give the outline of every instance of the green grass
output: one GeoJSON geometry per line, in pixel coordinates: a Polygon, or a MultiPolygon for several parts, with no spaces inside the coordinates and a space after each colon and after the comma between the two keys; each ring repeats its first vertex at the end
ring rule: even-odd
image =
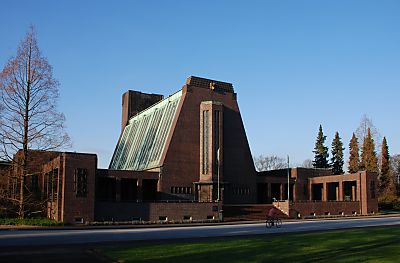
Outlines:
{"type": "Polygon", "coordinates": [[[0,218],[0,225],[22,225],[41,226],[61,226],[64,224],[61,222],[59,222],[45,218],[28,218],[24,219],[12,218],[0,218]]]}
{"type": "Polygon", "coordinates": [[[367,228],[355,230],[347,230],[302,234],[270,235],[248,238],[229,238],[222,240],[205,242],[173,243],[159,245],[145,245],[134,247],[116,247],[104,249],[100,252],[111,258],[124,262],[205,262],[211,260],[218,263],[227,262],[341,262],[400,262],[400,227],[382,227],[380,228],[367,228]]]}

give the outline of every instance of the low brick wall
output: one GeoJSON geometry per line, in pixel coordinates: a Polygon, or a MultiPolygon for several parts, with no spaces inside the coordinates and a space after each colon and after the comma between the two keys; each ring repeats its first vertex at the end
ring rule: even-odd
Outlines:
{"type": "Polygon", "coordinates": [[[273,202],[273,205],[287,215],[289,215],[289,202],[287,201],[275,201],[277,202],[273,202]]]}
{"type": "MultiPolygon", "coordinates": [[[[248,204],[246,205],[223,205],[223,209],[224,221],[258,221],[265,220],[269,211],[275,205],[269,204],[248,204]]],[[[287,218],[287,215],[282,212],[276,214],[281,218],[287,218]]]]}
{"type": "Polygon", "coordinates": [[[290,213],[291,217],[300,217],[321,216],[347,215],[360,214],[360,203],[356,201],[355,202],[351,201],[309,201],[304,202],[296,202],[291,205],[290,209],[290,213]]]}
{"type": "Polygon", "coordinates": [[[217,203],[206,202],[196,203],[198,202],[190,203],[151,203],[117,202],[103,202],[97,201],[95,207],[95,221],[130,221],[134,220],[155,221],[164,220],[171,221],[195,220],[218,219],[218,212],[222,207],[217,203]]]}

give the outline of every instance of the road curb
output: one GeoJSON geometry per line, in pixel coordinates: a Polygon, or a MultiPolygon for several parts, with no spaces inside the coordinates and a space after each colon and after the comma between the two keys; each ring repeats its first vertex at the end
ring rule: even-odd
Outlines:
{"type": "MultiPolygon", "coordinates": [[[[85,230],[94,229],[92,230],[101,229],[131,229],[138,228],[136,229],[149,228],[172,227],[181,227],[204,226],[216,226],[225,225],[248,224],[253,224],[264,223],[266,220],[259,220],[255,221],[238,221],[226,222],[204,223],[198,223],[176,224],[172,223],[156,224],[150,224],[142,225],[138,224],[130,225],[113,225],[91,226],[55,226],[51,227],[47,226],[0,226],[0,231],[19,231],[42,230],[85,230]]],[[[338,217],[324,217],[318,218],[296,219],[285,219],[284,222],[297,222],[310,221],[333,220],[342,220],[347,219],[351,220],[371,218],[396,217],[400,218],[400,214],[388,214],[386,215],[378,215],[360,216],[338,217]]]]}

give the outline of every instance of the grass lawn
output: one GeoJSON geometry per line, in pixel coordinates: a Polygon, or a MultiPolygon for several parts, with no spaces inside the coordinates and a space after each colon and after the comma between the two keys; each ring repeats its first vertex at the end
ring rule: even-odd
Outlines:
{"type": "Polygon", "coordinates": [[[248,238],[238,237],[234,239],[230,238],[222,240],[180,243],[172,243],[131,247],[114,247],[101,250],[101,252],[107,256],[123,262],[206,262],[210,260],[218,263],[227,262],[344,262],[400,262],[400,227],[382,227],[378,228],[368,228],[303,234],[269,235],[248,238]]]}

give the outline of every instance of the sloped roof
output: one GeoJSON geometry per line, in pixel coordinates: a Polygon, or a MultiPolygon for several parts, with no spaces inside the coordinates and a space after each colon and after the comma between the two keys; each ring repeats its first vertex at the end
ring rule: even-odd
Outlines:
{"type": "Polygon", "coordinates": [[[109,169],[120,170],[131,170],[138,171],[145,170],[160,166],[161,157],[165,147],[168,135],[171,131],[172,123],[176,115],[179,102],[182,96],[182,90],[177,92],[136,115],[130,119],[128,124],[124,130],[121,138],[116,148],[110,163],[109,169]]]}

